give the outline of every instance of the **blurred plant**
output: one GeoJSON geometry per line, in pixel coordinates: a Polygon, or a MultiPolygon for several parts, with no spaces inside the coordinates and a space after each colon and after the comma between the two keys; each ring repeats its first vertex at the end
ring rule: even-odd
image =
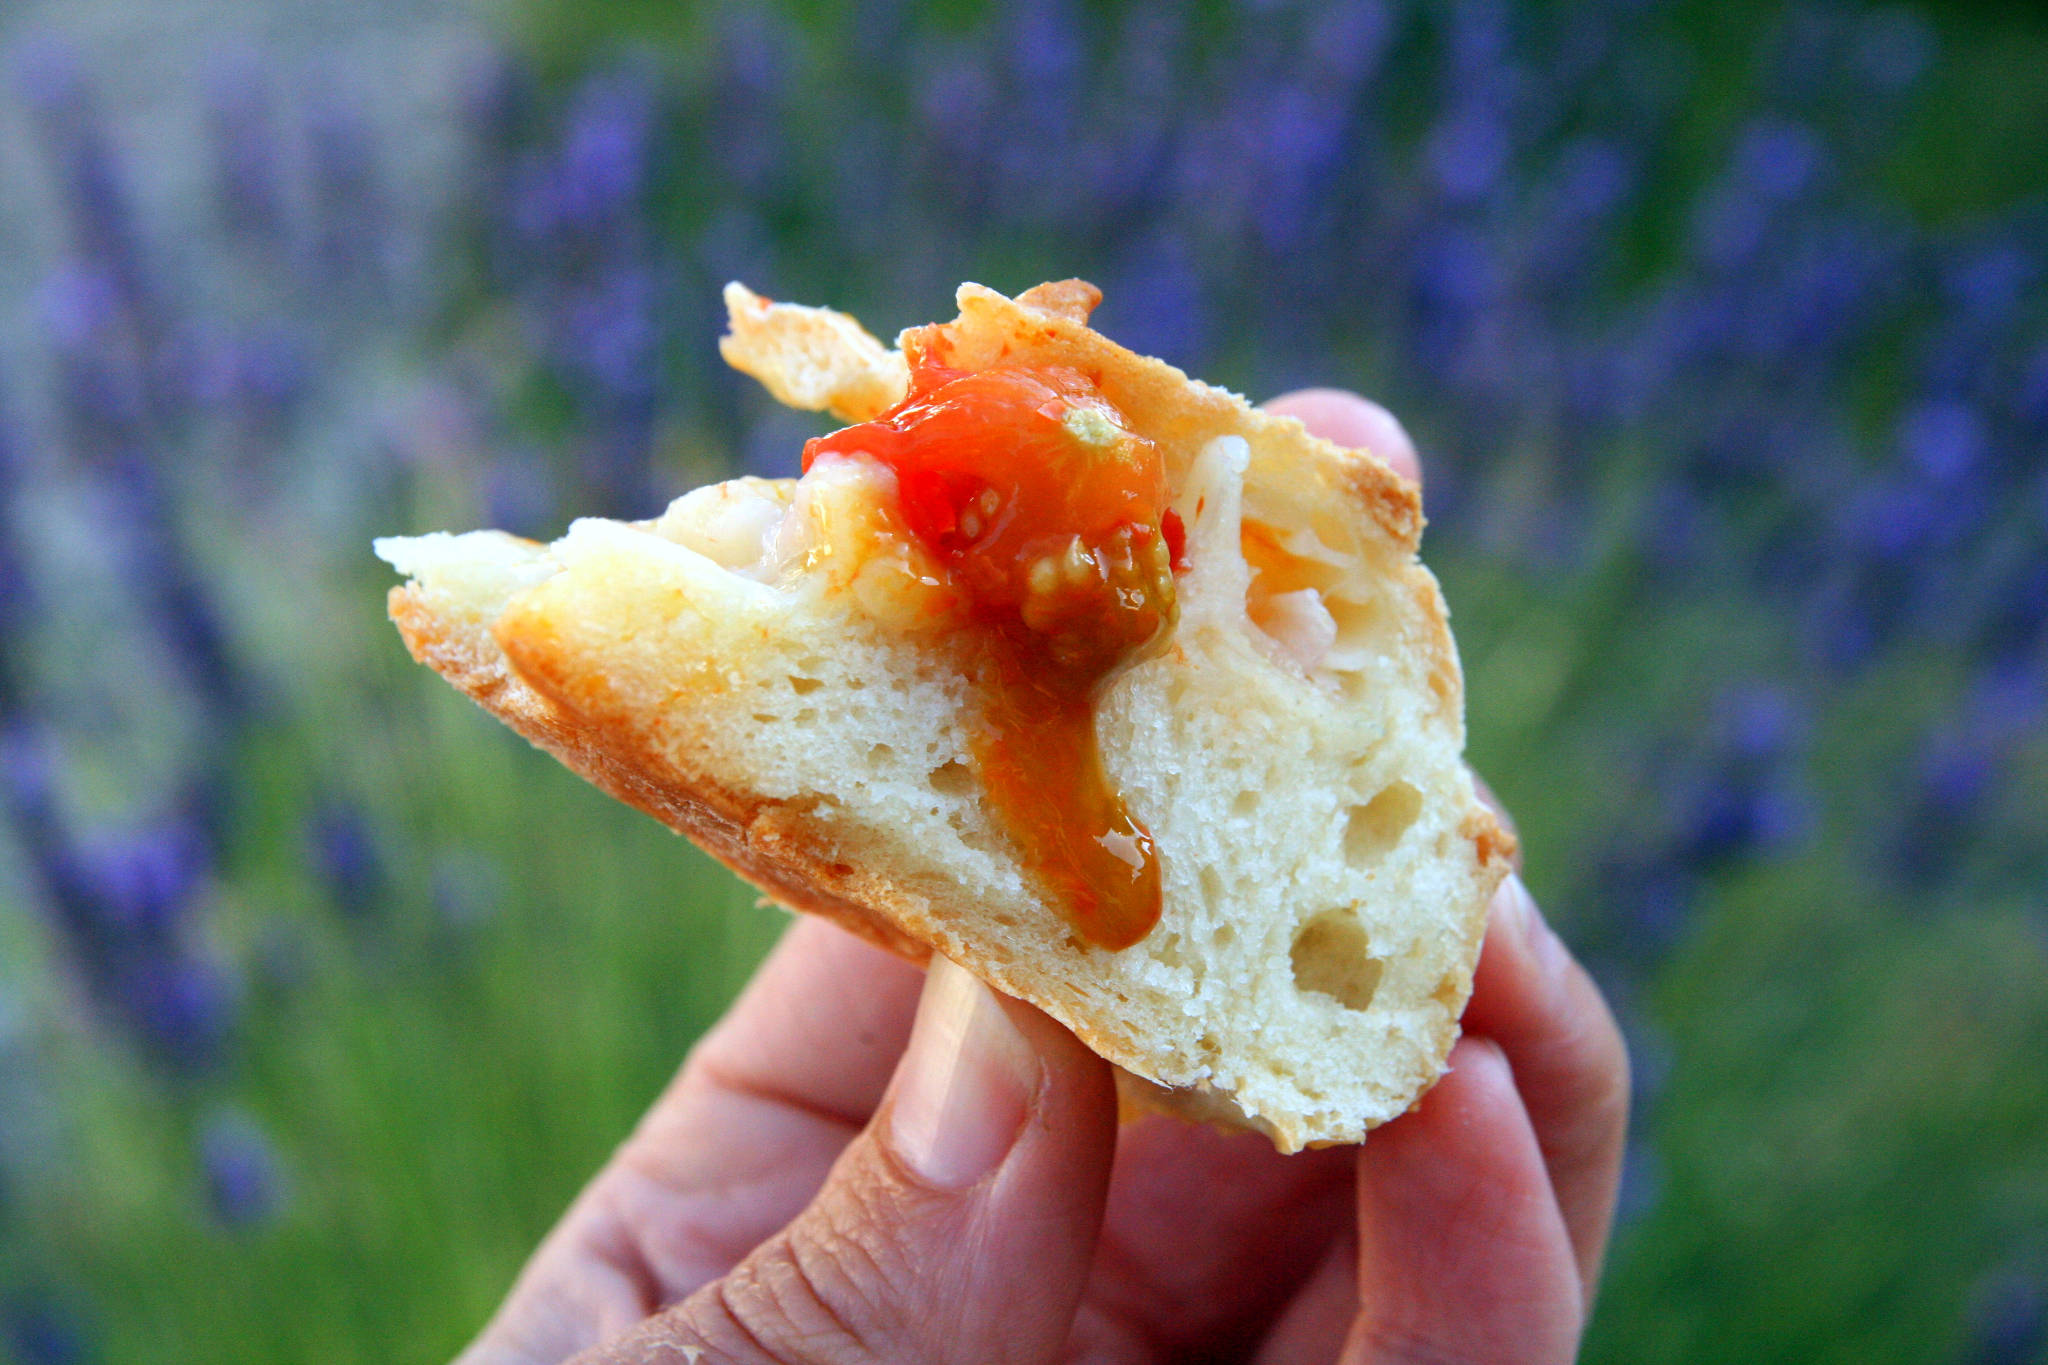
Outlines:
{"type": "MultiPolygon", "coordinates": [[[[1887,185],[1891,155],[1945,67],[1938,35],[1913,9],[1792,3],[1727,67],[1703,71],[1666,5],[1607,0],[1525,9],[1494,1],[1259,5],[1242,14],[1138,0],[1121,6],[999,5],[935,22],[918,7],[677,7],[686,40],[540,66],[486,45],[446,58],[448,150],[430,162],[373,71],[294,79],[263,49],[210,53],[190,98],[211,195],[196,226],[153,217],[76,52],[51,39],[20,44],[13,63],[65,244],[41,275],[22,413],[0,436],[0,803],[62,966],[182,1107],[214,1220],[256,1233],[284,1203],[289,1139],[226,1100],[249,1029],[240,953],[282,939],[226,920],[309,892],[358,938],[443,946],[488,933],[518,881],[490,850],[430,834],[402,792],[370,789],[329,729],[336,696],[389,693],[354,656],[292,693],[319,584],[368,599],[361,535],[476,518],[546,535],[567,511],[646,516],[681,482],[729,467],[785,474],[810,422],[772,409],[711,361],[722,278],[906,321],[970,274],[1007,287],[1083,270],[1106,285],[1100,324],[1130,344],[1257,394],[1302,382],[1348,383],[1388,398],[1426,447],[1432,534],[1481,683],[1497,650],[1529,699],[1528,790],[1563,809],[1532,871],[1628,1017],[1643,1072],[1627,1207],[1639,1221],[1689,1188],[1656,1123],[1687,1022],[1660,1016],[1668,974],[1742,887],[1825,860],[1863,895],[1934,917],[1992,889],[2039,897],[2048,833],[2033,801],[2048,680],[2048,204],[1940,224],[1915,220],[1887,185]],[[74,607],[59,504],[84,528],[120,599],[105,652],[62,649],[52,624],[74,607]],[[165,694],[167,742],[65,701],[81,691],[165,694]],[[275,826],[303,888],[239,856],[241,824],[275,826]],[[255,757],[290,720],[316,757],[284,785],[255,757]],[[109,801],[103,751],[173,750],[109,801]],[[435,921],[424,930],[399,913],[418,850],[435,921]],[[1594,777],[1541,788],[1569,749],[1594,777]],[[1460,574],[1502,585],[1494,599],[1458,594],[1460,574]],[[281,613],[294,668],[271,665],[281,613]]],[[[6,1312],[18,1355],[62,1360],[79,1329],[32,1293],[6,1312]]],[[[1983,1309],[1983,1359],[2038,1350],[2038,1302],[1983,1309]]],[[[1474,683],[1480,755],[1511,709],[1474,683]]]]}
{"type": "Polygon", "coordinates": [[[0,1340],[5,1342],[13,1356],[25,1365],[83,1365],[94,1358],[79,1320],[63,1305],[49,1295],[29,1293],[17,1296],[0,1307],[0,1340]]]}
{"type": "Polygon", "coordinates": [[[282,1196],[281,1177],[274,1152],[260,1127],[246,1114],[231,1111],[215,1115],[202,1129],[199,1146],[209,1201],[215,1216],[228,1227],[244,1227],[262,1222],[274,1214],[282,1196]]]}

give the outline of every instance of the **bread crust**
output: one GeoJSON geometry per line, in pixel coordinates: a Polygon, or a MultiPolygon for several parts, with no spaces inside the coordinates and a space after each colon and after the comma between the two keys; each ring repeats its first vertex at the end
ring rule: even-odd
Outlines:
{"type": "Polygon", "coordinates": [[[786,909],[825,917],[869,941],[921,964],[930,957],[930,946],[910,936],[874,906],[889,899],[891,886],[840,860],[837,849],[800,807],[723,785],[706,774],[685,774],[614,715],[560,705],[526,680],[487,636],[481,639],[435,611],[413,585],[392,588],[387,599],[388,612],[415,660],[433,669],[507,726],[597,787],[683,835],[786,909]]]}

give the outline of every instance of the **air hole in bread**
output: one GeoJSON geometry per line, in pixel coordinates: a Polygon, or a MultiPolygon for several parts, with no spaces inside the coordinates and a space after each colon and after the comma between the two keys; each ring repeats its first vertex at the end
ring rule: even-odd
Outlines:
{"type": "Polygon", "coordinates": [[[791,688],[797,695],[807,695],[824,686],[823,682],[819,679],[812,677],[792,675],[787,679],[791,688]]]}
{"type": "Polygon", "coordinates": [[[1406,781],[1395,781],[1363,804],[1351,807],[1346,817],[1343,844],[1345,857],[1355,867],[1364,867],[1376,862],[1392,849],[1418,817],[1421,807],[1421,793],[1406,781]]]}
{"type": "Polygon", "coordinates": [[[887,744],[877,743],[870,747],[866,755],[866,763],[871,770],[883,771],[895,758],[895,750],[887,744]]]}
{"type": "Polygon", "coordinates": [[[1235,944],[1237,937],[1237,932],[1234,926],[1228,923],[1223,923],[1218,925],[1211,931],[1210,938],[1211,945],[1217,949],[1226,949],[1235,944]]]}
{"type": "Polygon", "coordinates": [[[752,714],[751,718],[756,722],[765,725],[775,724],[779,718],[771,714],[757,712],[752,714]]]}
{"type": "Polygon", "coordinates": [[[928,781],[933,790],[944,796],[967,799],[976,793],[976,784],[973,772],[967,765],[957,760],[951,760],[931,771],[928,781]]]}
{"type": "Polygon", "coordinates": [[[1384,963],[1371,954],[1367,935],[1354,912],[1344,909],[1324,911],[1306,922],[1297,932],[1289,954],[1298,990],[1327,996],[1345,1008],[1361,1012],[1368,1007],[1384,974],[1384,963]]]}
{"type": "Polygon", "coordinates": [[[1207,908],[1214,912],[1220,913],[1224,909],[1225,889],[1221,876],[1213,866],[1203,866],[1199,873],[1199,882],[1202,896],[1207,908]]]}
{"type": "Polygon", "coordinates": [[[1232,815],[1242,818],[1248,818],[1255,813],[1258,803],[1258,795],[1256,791],[1247,789],[1239,792],[1232,802],[1232,815]]]}
{"type": "Polygon", "coordinates": [[[958,760],[949,760],[932,769],[927,780],[932,792],[947,799],[952,808],[943,814],[947,823],[965,846],[993,855],[1011,857],[1002,838],[987,823],[976,800],[980,787],[975,771],[967,764],[958,760]]]}

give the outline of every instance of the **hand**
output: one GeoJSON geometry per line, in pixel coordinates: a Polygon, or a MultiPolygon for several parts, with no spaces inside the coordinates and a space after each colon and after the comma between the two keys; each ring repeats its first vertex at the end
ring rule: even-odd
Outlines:
{"type": "MultiPolygon", "coordinates": [[[[460,1365],[776,1362],[1144,1362],[1193,1358],[1288,1362],[1563,1362],[1573,1359],[1592,1299],[1615,1198],[1627,1110],[1627,1061],[1619,1033],[1597,990],[1513,877],[1494,900],[1472,1000],[1447,1074],[1410,1113],[1376,1131],[1364,1147],[1279,1156],[1262,1136],[1222,1133],[1154,1115],[1118,1129],[1110,1068],[1040,1011],[1000,997],[942,958],[925,974],[819,920],[795,923],[729,1014],[703,1040],[637,1130],[567,1212],[460,1365]]],[[[1393,418],[1353,395],[1313,390],[1274,403],[1335,441],[1375,449],[1414,476],[1414,454],[1393,418]]]]}

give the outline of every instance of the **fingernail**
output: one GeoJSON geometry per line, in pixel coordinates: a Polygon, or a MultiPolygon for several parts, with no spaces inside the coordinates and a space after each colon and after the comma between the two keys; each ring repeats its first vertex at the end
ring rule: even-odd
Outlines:
{"type": "Polygon", "coordinates": [[[1016,1141],[1042,1076],[1037,1054],[1012,1021],[995,994],[965,970],[941,956],[932,958],[908,1049],[897,1075],[888,1124],[890,1140],[901,1160],[923,1179],[940,1188],[961,1189],[973,1185],[999,1166],[1016,1141]]]}
{"type": "Polygon", "coordinates": [[[1518,874],[1512,872],[1502,883],[1495,899],[1505,924],[1515,935],[1527,952],[1544,968],[1555,969],[1560,965],[1563,954],[1562,944],[1548,925],[1536,903],[1518,874]]]}
{"type": "Polygon", "coordinates": [[[1414,469],[1420,461],[1412,439],[1401,422],[1387,409],[1376,402],[1360,399],[1364,406],[1364,426],[1369,435],[1365,445],[1375,455],[1398,468],[1414,469]]]}

